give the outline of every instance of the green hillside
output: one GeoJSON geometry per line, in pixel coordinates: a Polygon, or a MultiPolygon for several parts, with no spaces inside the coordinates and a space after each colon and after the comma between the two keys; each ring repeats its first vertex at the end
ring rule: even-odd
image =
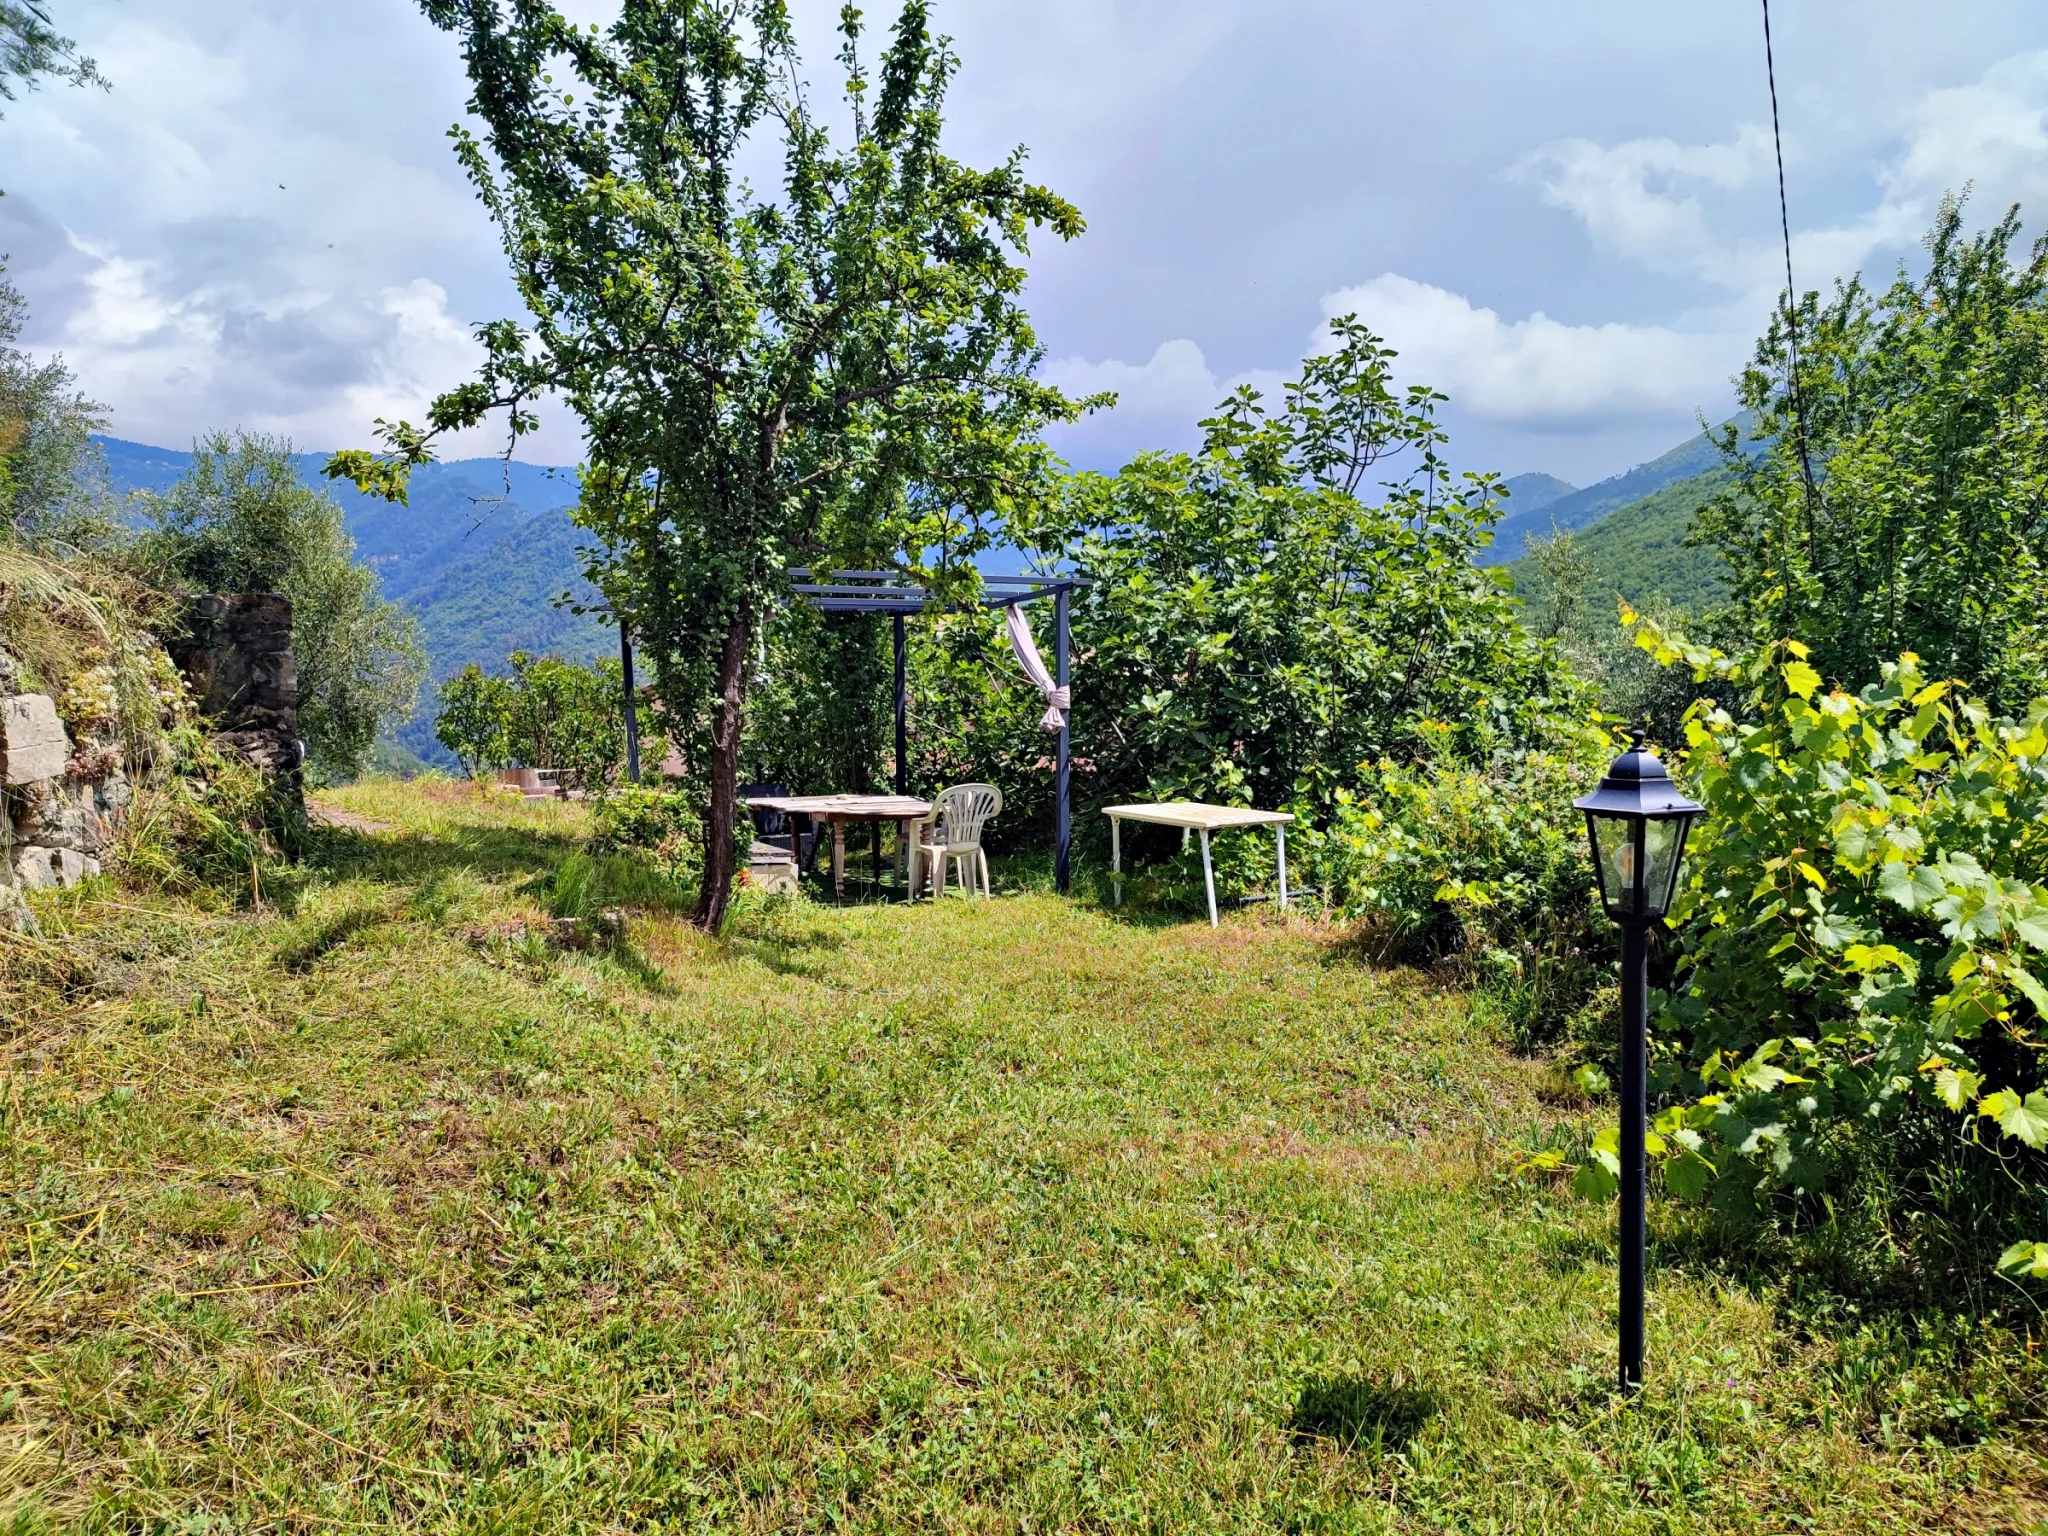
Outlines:
{"type": "Polygon", "coordinates": [[[1493,545],[1478,558],[1483,565],[1508,565],[1525,555],[1529,539],[1549,535],[1553,528],[1570,532],[1593,525],[1667,487],[1700,475],[1719,464],[1719,452],[1704,432],[1652,460],[1590,486],[1554,495],[1525,496],[1516,489],[1521,482],[1538,477],[1520,475],[1507,482],[1512,493],[1504,514],[1496,526],[1493,545]]]}
{"type": "MultiPolygon", "coordinates": [[[[1570,533],[1577,552],[1591,569],[1586,594],[1603,607],[1614,596],[1690,614],[1706,613],[1721,602],[1726,592],[1724,568],[1718,554],[1686,544],[1695,512],[1729,483],[1729,471],[1717,467],[1661,488],[1611,512],[1594,523],[1570,533]]],[[[1518,591],[1538,610],[1549,601],[1544,579],[1532,558],[1525,556],[1508,567],[1518,591]]]]}

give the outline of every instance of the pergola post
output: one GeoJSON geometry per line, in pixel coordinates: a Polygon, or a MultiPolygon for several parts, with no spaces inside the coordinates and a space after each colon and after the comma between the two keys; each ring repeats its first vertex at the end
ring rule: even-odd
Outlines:
{"type": "MultiPolygon", "coordinates": [[[[1062,710],[1058,739],[1056,765],[1056,825],[1055,874],[1057,891],[1064,896],[1070,890],[1070,710],[1062,710]]],[[[1069,684],[1070,618],[1070,588],[1062,584],[1055,593],[1056,657],[1055,684],[1064,690],[1069,684]]]]}
{"type": "Polygon", "coordinates": [[[899,797],[908,794],[907,747],[906,638],[905,619],[901,613],[893,615],[895,760],[894,791],[899,797]]]}
{"type": "Polygon", "coordinates": [[[639,750],[633,653],[626,621],[622,616],[619,622],[619,634],[624,700],[624,717],[627,757],[627,771],[629,782],[638,784],[640,777],[639,750]]]}

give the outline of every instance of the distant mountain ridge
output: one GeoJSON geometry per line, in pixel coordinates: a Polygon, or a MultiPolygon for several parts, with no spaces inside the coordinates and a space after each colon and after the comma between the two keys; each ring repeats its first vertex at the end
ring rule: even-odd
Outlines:
{"type": "MultiPolygon", "coordinates": [[[[1717,552],[1688,543],[1698,511],[1733,482],[1727,467],[1719,466],[1665,486],[1572,532],[1576,552],[1590,567],[1586,596],[1599,610],[1612,618],[1615,598],[1692,617],[1708,614],[1726,602],[1729,571],[1717,552]]],[[[1518,593],[1541,610],[1548,602],[1545,580],[1533,557],[1526,555],[1508,568],[1518,593]]]]}
{"type": "Polygon", "coordinates": [[[1506,482],[1511,492],[1506,514],[1496,526],[1493,545],[1478,557],[1479,564],[1490,566],[1512,563],[1527,553],[1530,538],[1548,535],[1554,529],[1570,532],[1594,524],[1609,514],[1680,481],[1688,480],[1722,466],[1720,450],[1703,432],[1654,459],[1592,485],[1555,496],[1524,500],[1515,490],[1522,481],[1551,480],[1550,476],[1520,475],[1506,482]]]}
{"type": "Polygon", "coordinates": [[[1514,514],[1529,513],[1549,506],[1579,489],[1569,482],[1545,473],[1531,472],[1510,477],[1503,482],[1509,496],[1508,504],[1514,514]]]}

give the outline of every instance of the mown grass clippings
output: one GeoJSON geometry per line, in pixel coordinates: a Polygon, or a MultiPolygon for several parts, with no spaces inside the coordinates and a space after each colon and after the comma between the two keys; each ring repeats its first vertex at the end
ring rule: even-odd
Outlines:
{"type": "Polygon", "coordinates": [[[906,908],[745,900],[717,943],[661,910],[631,915],[632,958],[547,944],[552,872],[577,848],[580,809],[368,784],[334,798],[391,830],[326,832],[287,912],[76,906],[63,935],[97,955],[141,954],[108,988],[10,991],[0,1138],[0,1518],[20,1529],[897,1531],[2025,1531],[2042,1499],[2040,1378],[2007,1329],[1936,1345],[1923,1322],[1815,1317],[1780,1271],[1735,1265],[1658,1207],[1649,1388],[1627,1408],[1613,1398],[1613,1251],[1608,1214],[1515,1169],[1518,1151],[1580,1142],[1595,1110],[1546,1100],[1542,1067],[1506,1054],[1442,979],[1335,960],[1320,928],[1267,913],[1172,927],[1034,893],[906,908]]]}

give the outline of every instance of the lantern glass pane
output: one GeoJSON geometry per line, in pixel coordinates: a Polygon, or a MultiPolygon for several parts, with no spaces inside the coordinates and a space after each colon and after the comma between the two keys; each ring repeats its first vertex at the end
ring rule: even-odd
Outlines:
{"type": "MultiPolygon", "coordinates": [[[[1670,910],[1681,870],[1683,853],[1693,816],[1680,815],[1663,824],[1669,828],[1669,855],[1660,859],[1652,857],[1652,879],[1648,889],[1652,916],[1661,916],[1670,910]]],[[[1652,823],[1651,838],[1656,837],[1659,824],[1652,823]]]]}
{"type": "Polygon", "coordinates": [[[1644,896],[1647,904],[1644,915],[1653,917],[1660,916],[1668,909],[1675,883],[1684,837],[1685,819],[1677,817],[1648,820],[1645,830],[1645,852],[1646,878],[1644,882],[1644,896]]]}
{"type": "Polygon", "coordinates": [[[1593,851],[1603,902],[1609,914],[1617,918],[1632,915],[1635,909],[1634,892],[1636,881],[1634,830],[1635,818],[1593,814],[1588,819],[1594,846],[1593,851]]]}

